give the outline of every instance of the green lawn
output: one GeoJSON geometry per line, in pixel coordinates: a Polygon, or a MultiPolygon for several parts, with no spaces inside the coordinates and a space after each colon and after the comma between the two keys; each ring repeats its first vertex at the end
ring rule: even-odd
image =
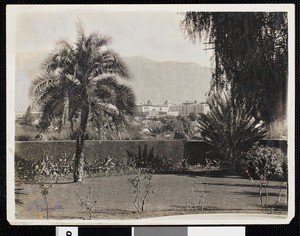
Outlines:
{"type": "MultiPolygon", "coordinates": [[[[134,175],[128,176],[112,176],[100,178],[87,178],[84,183],[73,183],[70,181],[61,181],[57,184],[54,184],[48,195],[49,213],[49,219],[88,219],[88,213],[86,209],[80,206],[78,199],[75,194],[76,189],[79,195],[85,197],[87,196],[89,187],[94,189],[91,198],[94,203],[93,214],[93,219],[126,219],[170,215],[209,213],[265,213],[260,206],[260,200],[258,192],[258,181],[250,182],[249,180],[238,177],[217,177],[205,175],[201,173],[157,175],[153,175],[152,185],[157,190],[152,196],[147,204],[146,212],[142,213],[137,213],[133,203],[134,197],[133,188],[128,179],[134,178],[134,175]],[[192,209],[191,202],[196,203],[202,193],[197,191],[197,187],[202,185],[204,194],[203,211],[201,211],[201,205],[192,209]]],[[[40,192],[38,184],[23,184],[24,192],[28,195],[22,196],[24,204],[16,207],[16,219],[46,219],[45,201],[40,192]]],[[[280,182],[270,182],[269,195],[269,201],[272,205],[277,199],[280,187],[280,182]]],[[[285,188],[282,193],[281,200],[276,211],[279,214],[287,214],[287,189],[285,188]]]]}

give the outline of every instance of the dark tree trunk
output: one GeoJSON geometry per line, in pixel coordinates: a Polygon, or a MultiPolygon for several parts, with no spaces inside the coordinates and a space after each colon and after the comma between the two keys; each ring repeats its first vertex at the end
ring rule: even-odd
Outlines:
{"type": "Polygon", "coordinates": [[[74,173],[74,182],[81,182],[83,181],[84,167],[84,156],[83,152],[85,135],[83,134],[79,134],[77,135],[76,146],[75,162],[74,173]]]}
{"type": "Polygon", "coordinates": [[[83,181],[84,169],[84,162],[85,164],[84,156],[83,152],[86,134],[86,130],[87,126],[89,111],[89,106],[87,97],[86,94],[83,98],[80,118],[81,116],[80,122],[80,126],[79,131],[77,135],[76,146],[75,160],[74,175],[74,182],[81,182],[83,181]]]}

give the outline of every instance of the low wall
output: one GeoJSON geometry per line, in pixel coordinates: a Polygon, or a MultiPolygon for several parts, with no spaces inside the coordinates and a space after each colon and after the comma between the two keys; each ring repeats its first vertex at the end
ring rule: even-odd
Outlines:
{"type": "MultiPolygon", "coordinates": [[[[148,154],[152,148],[154,155],[166,156],[171,157],[175,164],[184,159],[188,160],[189,164],[197,164],[195,163],[205,164],[205,158],[215,158],[216,154],[212,152],[213,150],[208,144],[203,141],[168,140],[151,141],[141,140],[142,141],[133,140],[131,141],[86,141],[84,152],[87,162],[90,163],[98,159],[104,160],[107,156],[119,160],[125,160],[130,155],[137,155],[140,148],[140,152],[148,154]]],[[[55,158],[59,158],[65,153],[74,155],[76,145],[76,141],[50,141],[46,142],[34,141],[15,141],[15,154],[23,157],[29,160],[37,160],[42,159],[44,155],[51,155],[55,158]]],[[[279,148],[286,153],[287,151],[287,142],[284,140],[261,140],[259,144],[279,148]]]]}

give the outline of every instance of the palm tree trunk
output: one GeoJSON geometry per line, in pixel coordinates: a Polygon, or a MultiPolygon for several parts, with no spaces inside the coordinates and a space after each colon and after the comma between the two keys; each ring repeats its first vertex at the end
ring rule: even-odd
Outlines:
{"type": "Polygon", "coordinates": [[[76,145],[75,161],[74,176],[74,182],[81,182],[83,181],[84,169],[84,156],[83,152],[87,126],[89,111],[89,106],[87,98],[83,100],[81,110],[80,128],[79,132],[77,136],[76,145]]]}
{"type": "Polygon", "coordinates": [[[85,135],[81,133],[77,135],[76,146],[75,162],[74,175],[74,182],[81,182],[83,181],[84,163],[84,156],[83,152],[85,135]]]}

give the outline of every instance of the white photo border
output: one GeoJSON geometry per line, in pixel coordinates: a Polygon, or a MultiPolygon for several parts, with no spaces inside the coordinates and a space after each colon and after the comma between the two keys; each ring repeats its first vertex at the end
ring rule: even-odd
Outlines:
{"type": "Polygon", "coordinates": [[[6,152],[7,156],[6,160],[7,176],[7,220],[13,225],[133,225],[230,225],[269,224],[287,224],[295,217],[295,4],[185,4],[175,4],[171,5],[6,5],[6,29],[7,37],[6,66],[7,70],[6,79],[7,102],[6,106],[7,116],[7,148],[6,152]],[[288,127],[288,216],[282,216],[266,214],[210,214],[160,217],[135,220],[39,220],[30,220],[16,219],[15,214],[14,173],[14,154],[15,148],[14,144],[15,136],[15,59],[16,19],[18,15],[23,12],[56,12],[70,10],[81,10],[79,9],[89,10],[89,9],[102,11],[115,12],[132,12],[136,11],[143,12],[153,11],[162,12],[208,11],[213,12],[219,11],[229,12],[288,12],[288,66],[289,70],[288,83],[288,101],[287,105],[288,127]]]}

